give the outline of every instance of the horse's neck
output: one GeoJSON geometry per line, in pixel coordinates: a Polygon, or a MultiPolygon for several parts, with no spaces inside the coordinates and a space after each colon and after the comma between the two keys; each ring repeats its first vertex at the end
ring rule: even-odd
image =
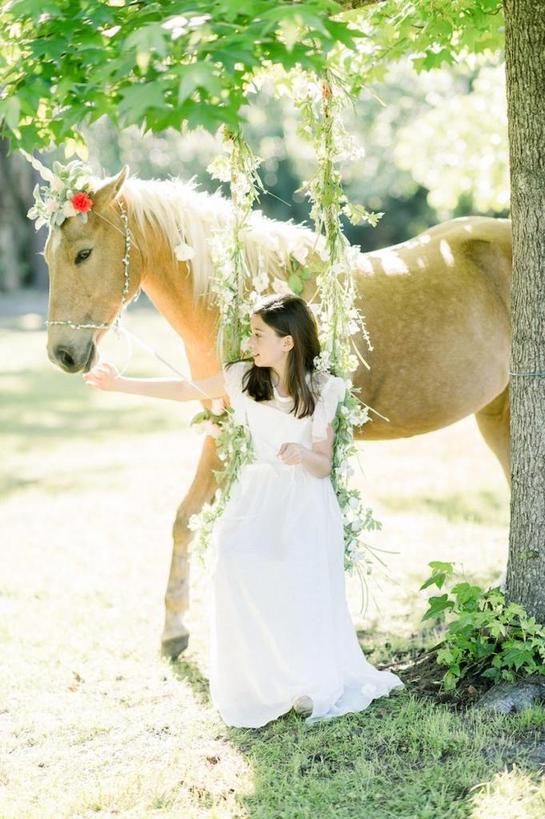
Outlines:
{"type": "Polygon", "coordinates": [[[198,303],[193,300],[191,271],[187,263],[173,261],[169,251],[164,247],[156,246],[149,265],[142,273],[141,287],[162,315],[166,319],[183,341],[193,377],[205,377],[217,371],[219,364],[216,353],[217,317],[217,310],[209,306],[209,299],[201,298],[198,303]]]}

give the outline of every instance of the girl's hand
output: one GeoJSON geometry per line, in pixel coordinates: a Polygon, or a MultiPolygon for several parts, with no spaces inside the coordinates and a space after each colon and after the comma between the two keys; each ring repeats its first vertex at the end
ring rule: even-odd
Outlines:
{"type": "Polygon", "coordinates": [[[300,444],[287,442],[281,445],[277,454],[284,463],[292,465],[295,464],[299,464],[303,462],[304,453],[306,452],[306,447],[300,444]]]}
{"type": "Polygon", "coordinates": [[[109,391],[116,389],[116,383],[121,376],[115,366],[107,362],[103,362],[96,365],[87,373],[82,376],[86,383],[99,389],[109,391]]]}

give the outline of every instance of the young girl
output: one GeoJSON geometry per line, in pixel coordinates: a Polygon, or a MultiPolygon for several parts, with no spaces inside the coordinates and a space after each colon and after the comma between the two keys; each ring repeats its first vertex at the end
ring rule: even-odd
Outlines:
{"type": "Polygon", "coordinates": [[[320,351],[315,319],[304,300],[292,294],[263,298],[251,316],[250,358],[225,365],[220,373],[192,384],[176,379],[133,379],[120,377],[109,364],[100,364],[83,377],[87,383],[98,388],[178,400],[200,400],[204,392],[210,399],[228,394],[237,421],[249,428],[256,458],[242,467],[224,511],[213,528],[210,640],[210,696],[227,725],[258,728],[293,708],[311,723],[366,709],[371,701],[405,685],[390,671],[379,671],[366,660],[360,648],[348,607],[345,591],[343,525],[341,512],[330,478],[334,433],[331,425],[346,388],[343,378],[314,372],[314,359],[320,351]]]}

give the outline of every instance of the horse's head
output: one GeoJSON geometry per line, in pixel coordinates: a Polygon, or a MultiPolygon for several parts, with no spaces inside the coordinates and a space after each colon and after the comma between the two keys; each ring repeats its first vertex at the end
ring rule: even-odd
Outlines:
{"type": "MultiPolygon", "coordinates": [[[[50,283],[48,321],[70,322],[70,324],[49,324],[47,346],[48,356],[53,363],[70,373],[87,372],[95,364],[97,343],[107,329],[73,327],[69,325],[108,324],[113,321],[121,305],[124,282],[125,228],[117,199],[129,170],[126,165],[117,176],[107,181],[91,193],[93,204],[85,224],[77,215],[66,218],[62,225],[51,227],[44,252],[49,271],[50,283]]],[[[140,286],[140,258],[133,245],[130,255],[129,280],[130,289],[126,296],[128,301],[140,286]]]]}

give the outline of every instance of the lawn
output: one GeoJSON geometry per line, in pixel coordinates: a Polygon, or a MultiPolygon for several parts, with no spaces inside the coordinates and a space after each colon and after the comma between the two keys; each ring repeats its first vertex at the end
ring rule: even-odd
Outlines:
{"type": "MultiPolygon", "coordinates": [[[[538,706],[520,715],[496,717],[439,703],[410,686],[372,704],[366,711],[323,724],[307,725],[292,712],[258,730],[228,728],[210,705],[207,692],[206,578],[196,563],[193,568],[188,651],[175,663],[161,658],[159,646],[175,509],[191,483],[202,439],[188,424],[201,406],[104,393],[58,371],[47,359],[43,326],[44,297],[24,293],[3,297],[0,306],[2,425],[0,624],[0,818],[5,819],[62,819],[66,817],[252,817],[256,819],[334,819],[542,817],[545,813],[545,714],[538,706]]],[[[419,592],[430,560],[455,561],[460,576],[484,584],[498,583],[504,573],[507,551],[509,499],[501,469],[479,436],[473,417],[431,435],[398,441],[362,444],[356,479],[384,526],[369,537],[388,565],[370,575],[368,611],[362,612],[358,578],[348,578],[349,601],[363,650],[379,667],[438,640],[437,630],[421,620],[430,590],[419,592]]],[[[188,372],[183,346],[165,322],[142,299],[129,312],[126,325],[183,372],[188,372]]],[[[170,371],[136,345],[126,374],[164,376],[170,371]]],[[[105,355],[121,366],[128,356],[124,340],[109,339],[105,355]]]]}

